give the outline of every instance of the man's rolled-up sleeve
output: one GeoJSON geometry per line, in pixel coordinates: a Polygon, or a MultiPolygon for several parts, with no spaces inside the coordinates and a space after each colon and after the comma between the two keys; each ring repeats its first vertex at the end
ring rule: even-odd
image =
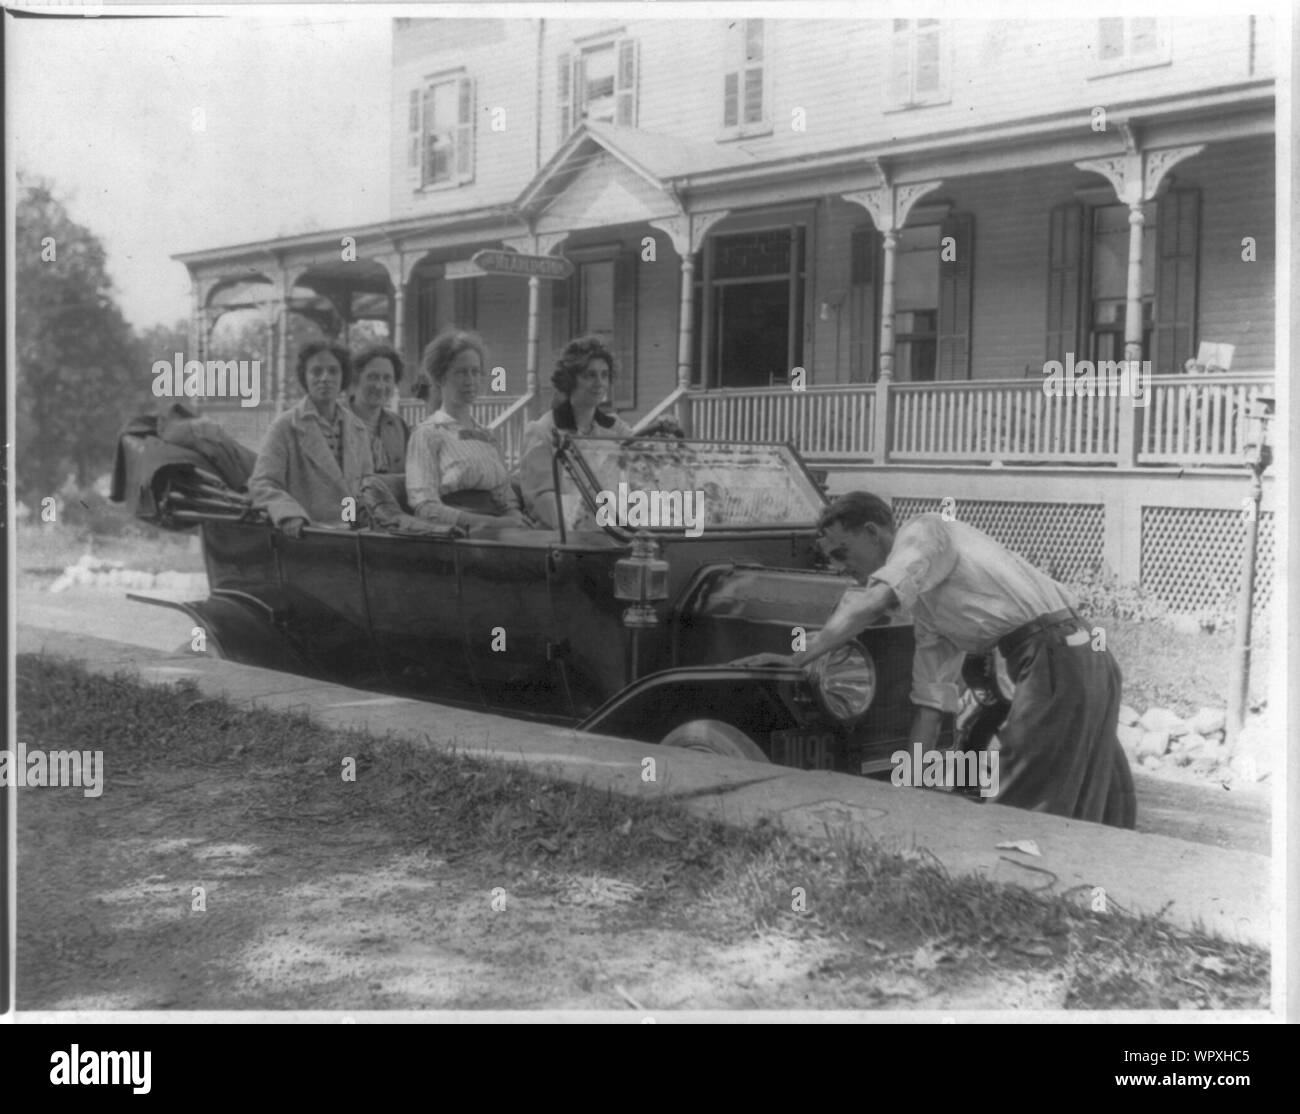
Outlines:
{"type": "Polygon", "coordinates": [[[887,584],[894,592],[902,606],[910,611],[914,607],[919,593],[932,589],[950,574],[957,561],[957,554],[941,522],[932,517],[916,518],[898,531],[887,562],[869,578],[887,584]]]}
{"type": "Polygon", "coordinates": [[[916,641],[913,663],[913,684],[910,698],[913,704],[931,708],[954,715],[958,711],[961,687],[961,672],[965,654],[943,637],[917,626],[915,630],[916,641]]]}

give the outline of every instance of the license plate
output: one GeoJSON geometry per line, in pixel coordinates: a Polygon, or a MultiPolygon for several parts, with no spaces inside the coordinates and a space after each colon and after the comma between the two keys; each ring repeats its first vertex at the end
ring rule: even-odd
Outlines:
{"type": "Polygon", "coordinates": [[[775,764],[802,769],[832,769],[836,736],[833,731],[808,729],[774,730],[771,735],[771,757],[775,764]]]}

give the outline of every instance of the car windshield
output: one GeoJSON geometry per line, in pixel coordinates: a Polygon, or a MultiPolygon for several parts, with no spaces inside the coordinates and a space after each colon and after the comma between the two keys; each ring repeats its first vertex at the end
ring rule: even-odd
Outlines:
{"type": "Polygon", "coordinates": [[[690,537],[707,530],[770,528],[784,529],[813,528],[825,502],[819,490],[788,445],[639,438],[626,441],[594,438],[572,438],[573,471],[588,513],[599,527],[611,526],[629,530],[650,529],[684,530],[690,537]]]}

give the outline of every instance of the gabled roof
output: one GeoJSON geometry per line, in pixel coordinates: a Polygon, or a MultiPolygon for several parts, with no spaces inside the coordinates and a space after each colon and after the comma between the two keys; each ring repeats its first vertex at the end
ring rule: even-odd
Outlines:
{"type": "Polygon", "coordinates": [[[589,162],[595,152],[607,152],[656,189],[672,194],[674,180],[709,171],[748,167],[758,162],[753,156],[737,147],[690,140],[602,122],[582,122],[523,190],[515,204],[520,213],[535,213],[546,207],[589,162]]]}

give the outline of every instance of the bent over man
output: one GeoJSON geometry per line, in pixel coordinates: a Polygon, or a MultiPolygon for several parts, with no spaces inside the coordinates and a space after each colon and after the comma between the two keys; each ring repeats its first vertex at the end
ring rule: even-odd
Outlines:
{"type": "Polygon", "coordinates": [[[1015,686],[1008,717],[999,731],[999,803],[1127,828],[1135,826],[1136,804],[1131,772],[1116,735],[1122,674],[1109,650],[1096,648],[1066,589],[975,528],[931,514],[918,515],[896,531],[889,505],[871,493],[853,492],[837,498],[821,515],[819,525],[826,554],[863,586],[847,590],[824,628],[810,639],[806,650],[791,656],[765,654],[744,660],[750,664],[802,665],[845,644],[888,611],[899,607],[913,619],[916,642],[911,700],[917,708],[909,742],[933,747],[944,714],[957,712],[963,656],[1001,648],[1015,686]]]}

